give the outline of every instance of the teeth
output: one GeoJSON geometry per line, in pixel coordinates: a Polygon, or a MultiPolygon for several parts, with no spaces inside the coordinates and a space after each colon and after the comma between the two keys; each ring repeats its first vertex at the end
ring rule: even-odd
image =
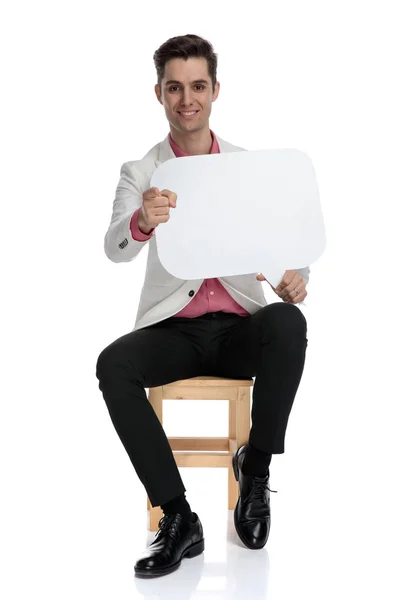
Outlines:
{"type": "Polygon", "coordinates": [[[181,111],[181,114],[189,115],[194,114],[198,111],[185,112],[181,111]]]}

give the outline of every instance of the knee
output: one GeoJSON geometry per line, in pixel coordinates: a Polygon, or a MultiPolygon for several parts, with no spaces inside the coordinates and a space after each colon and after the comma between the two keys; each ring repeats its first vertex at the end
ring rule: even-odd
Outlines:
{"type": "Polygon", "coordinates": [[[96,377],[100,380],[105,370],[108,369],[108,368],[111,363],[109,354],[108,350],[109,346],[100,353],[97,359],[96,364],[96,377]]]}
{"type": "Polygon", "coordinates": [[[307,334],[307,322],[305,317],[299,307],[294,304],[290,304],[285,302],[276,302],[263,307],[265,315],[263,322],[276,329],[279,333],[284,334],[285,332],[292,335],[297,333],[303,336],[307,334]]]}
{"type": "Polygon", "coordinates": [[[99,355],[97,359],[96,366],[96,376],[99,380],[105,376],[105,375],[116,368],[119,365],[126,363],[127,359],[127,355],[119,345],[114,342],[106,347],[99,355]]]}

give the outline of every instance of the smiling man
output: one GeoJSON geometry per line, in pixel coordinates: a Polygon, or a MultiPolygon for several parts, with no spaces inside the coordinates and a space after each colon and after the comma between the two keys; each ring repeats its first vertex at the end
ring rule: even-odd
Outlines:
{"type": "Polygon", "coordinates": [[[204,551],[204,533],[198,514],[192,511],[185,497],[185,488],[166,435],[146,395],[145,389],[192,377],[210,375],[231,378],[255,378],[252,405],[252,423],[247,443],[239,448],[232,458],[232,467],[239,484],[240,493],[234,513],[234,523],[239,538],[248,549],[260,549],[267,543],[270,527],[269,470],[272,454],[283,453],[286,429],[293,402],[302,376],[308,340],[306,319],[296,304],[305,299],[310,268],[286,272],[280,285],[274,290],[281,300],[267,304],[262,288],[263,275],[250,274],[201,280],[183,280],[175,278],[163,268],[159,260],[154,232],[159,225],[166,226],[171,210],[179,210],[179,200],[174,190],[150,188],[151,175],[161,163],[171,158],[245,150],[224,140],[209,128],[212,104],[218,97],[220,85],[216,78],[217,58],[210,43],[199,36],[189,34],[168,39],[154,54],[157,77],[155,93],[159,103],[163,106],[170,130],[165,139],[157,144],[140,160],[127,162],[122,165],[110,224],[104,240],[105,253],[112,262],[131,262],[148,245],[147,267],[134,329],[116,340],[102,351],[97,360],[96,375],[113,424],[145,489],[153,507],[160,506],[164,513],[154,540],[135,564],[135,574],[140,577],[162,576],[179,568],[182,558],[197,555],[204,551]]]}
{"type": "Polygon", "coordinates": [[[212,81],[208,73],[208,64],[205,58],[196,58],[192,57],[187,59],[179,58],[169,61],[165,66],[165,83],[160,82],[155,85],[155,91],[159,102],[163,105],[166,117],[170,125],[171,138],[180,149],[183,155],[198,155],[211,153],[213,139],[209,126],[209,119],[212,108],[212,103],[218,98],[220,83],[212,81]]]}

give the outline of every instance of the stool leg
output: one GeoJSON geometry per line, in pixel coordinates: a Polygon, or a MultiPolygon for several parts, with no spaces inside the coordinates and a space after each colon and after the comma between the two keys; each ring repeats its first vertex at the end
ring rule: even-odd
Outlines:
{"type": "Polygon", "coordinates": [[[150,531],[157,531],[158,527],[158,524],[163,515],[163,512],[160,506],[156,506],[158,507],[151,507],[150,510],[150,531]]]}
{"type": "Polygon", "coordinates": [[[243,445],[248,443],[250,431],[250,387],[238,387],[237,406],[237,443],[239,448],[243,445]]]}
{"type": "MultiPolygon", "coordinates": [[[[237,449],[248,442],[250,430],[250,387],[238,387],[237,392],[237,397],[234,403],[230,401],[230,411],[235,409],[235,419],[230,415],[230,427],[233,427],[233,423],[235,423],[235,432],[230,430],[230,438],[232,436],[237,442],[237,449]]],[[[228,479],[228,508],[231,509],[235,508],[240,492],[239,485],[234,476],[233,468],[230,467],[228,479]]]]}
{"type": "MultiPolygon", "coordinates": [[[[229,439],[233,441],[231,460],[233,454],[237,448],[237,442],[236,444],[237,436],[237,397],[229,398],[229,439]]],[[[232,510],[235,508],[239,495],[239,487],[236,481],[232,465],[231,463],[228,469],[228,510],[232,510]]]]}

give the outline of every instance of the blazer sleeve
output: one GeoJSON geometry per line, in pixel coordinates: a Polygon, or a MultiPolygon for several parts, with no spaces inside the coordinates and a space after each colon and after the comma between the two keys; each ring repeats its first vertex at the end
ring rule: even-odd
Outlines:
{"type": "Polygon", "coordinates": [[[131,228],[131,219],[136,210],[142,206],[142,193],[135,170],[134,161],[123,163],[120,170],[120,179],[117,185],[110,224],[104,238],[104,250],[107,257],[114,262],[128,262],[134,260],[152,236],[143,241],[136,240],[132,237],[131,228]]]}

